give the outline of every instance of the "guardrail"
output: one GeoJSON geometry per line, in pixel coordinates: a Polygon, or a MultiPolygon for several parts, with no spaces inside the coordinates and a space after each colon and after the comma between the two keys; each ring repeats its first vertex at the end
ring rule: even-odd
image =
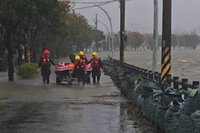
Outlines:
{"type": "MultiPolygon", "coordinates": [[[[177,89],[178,92],[181,89],[187,90],[189,88],[194,89],[198,88],[200,84],[199,81],[192,81],[192,83],[187,82],[189,81],[189,80],[185,78],[182,78],[182,79],[176,76],[171,76],[167,82],[169,83],[169,85],[173,86],[173,88],[177,89]]],[[[154,77],[155,75],[155,80],[159,81],[160,83],[160,73],[158,72],[154,72],[154,73],[151,71],[147,69],[142,68],[132,65],[131,65],[127,63],[125,63],[121,64],[121,65],[127,68],[132,70],[135,74],[139,74],[143,76],[144,78],[153,79],[153,74],[155,74],[154,77]]],[[[114,59],[110,59],[114,62],[112,63],[120,63],[119,60],[114,59]]]]}

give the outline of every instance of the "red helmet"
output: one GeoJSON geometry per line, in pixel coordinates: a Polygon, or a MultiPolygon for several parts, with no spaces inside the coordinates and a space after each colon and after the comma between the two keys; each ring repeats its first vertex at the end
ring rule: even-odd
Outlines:
{"type": "Polygon", "coordinates": [[[43,51],[43,54],[50,54],[50,51],[46,49],[46,50],[43,51]]]}

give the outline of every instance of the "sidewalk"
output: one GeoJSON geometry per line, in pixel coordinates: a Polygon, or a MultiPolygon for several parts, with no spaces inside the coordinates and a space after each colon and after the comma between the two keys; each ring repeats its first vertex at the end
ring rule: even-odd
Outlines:
{"type": "Polygon", "coordinates": [[[0,82],[3,81],[7,80],[8,78],[8,72],[0,72],[0,82]]]}
{"type": "Polygon", "coordinates": [[[33,79],[23,80],[16,79],[16,82],[1,81],[0,88],[0,99],[7,104],[4,109],[0,110],[0,133],[29,133],[27,132],[35,133],[67,133],[65,132],[74,133],[103,133],[101,132],[110,133],[135,133],[135,129],[133,127],[133,121],[129,120],[127,113],[126,100],[121,96],[119,91],[114,85],[112,81],[108,76],[102,75],[100,85],[94,85],[92,84],[83,86],[73,85],[70,86],[66,85],[55,85],[55,78],[52,72],[51,80],[51,84],[48,86],[43,86],[39,75],[33,79]]]}

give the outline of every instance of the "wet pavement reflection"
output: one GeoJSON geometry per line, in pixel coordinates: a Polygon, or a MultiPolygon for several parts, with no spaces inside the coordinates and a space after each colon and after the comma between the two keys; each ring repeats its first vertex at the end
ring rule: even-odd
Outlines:
{"type": "Polygon", "coordinates": [[[36,103],[20,102],[18,103],[9,103],[6,108],[0,111],[0,117],[1,115],[0,124],[0,132],[3,133],[63,133],[103,133],[101,132],[108,133],[133,133],[136,131],[133,127],[133,122],[128,115],[126,105],[125,103],[121,104],[112,105],[92,104],[70,104],[63,102],[48,102],[36,103]]]}
{"type": "Polygon", "coordinates": [[[52,83],[48,86],[42,86],[40,77],[36,77],[35,79],[25,80],[18,80],[11,84],[8,82],[1,82],[0,87],[0,94],[1,102],[5,102],[5,107],[2,109],[0,109],[0,133],[135,133],[135,129],[133,126],[133,120],[129,119],[131,118],[128,114],[126,100],[121,96],[119,91],[114,85],[110,78],[104,75],[102,75],[101,85],[90,85],[82,86],[74,85],[70,86],[60,85],[56,85],[51,78],[52,83]]]}

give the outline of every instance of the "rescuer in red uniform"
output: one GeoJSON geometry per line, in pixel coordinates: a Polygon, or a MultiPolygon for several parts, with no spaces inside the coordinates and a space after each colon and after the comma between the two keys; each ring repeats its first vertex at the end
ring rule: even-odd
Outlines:
{"type": "Polygon", "coordinates": [[[77,76],[78,80],[78,84],[80,84],[81,79],[83,83],[84,86],[85,84],[85,64],[81,59],[79,55],[78,54],[75,58],[74,65],[75,63],[75,68],[73,73],[76,78],[77,76]]]}
{"type": "Polygon", "coordinates": [[[51,60],[50,55],[50,51],[46,49],[47,50],[44,50],[41,57],[40,58],[38,65],[38,71],[41,66],[41,72],[43,83],[43,84],[47,83],[45,84],[49,84],[49,78],[51,73],[51,69],[49,68],[51,68],[51,64],[55,65],[55,63],[51,60]]]}
{"type": "Polygon", "coordinates": [[[91,63],[92,71],[93,84],[97,84],[95,83],[99,84],[100,82],[101,71],[102,65],[101,60],[98,56],[97,58],[97,52],[92,52],[92,58],[88,63],[88,64],[91,63]]]}
{"type": "Polygon", "coordinates": [[[84,52],[85,51],[80,51],[79,54],[80,57],[83,62],[86,63],[88,62],[87,57],[84,52]]]}

